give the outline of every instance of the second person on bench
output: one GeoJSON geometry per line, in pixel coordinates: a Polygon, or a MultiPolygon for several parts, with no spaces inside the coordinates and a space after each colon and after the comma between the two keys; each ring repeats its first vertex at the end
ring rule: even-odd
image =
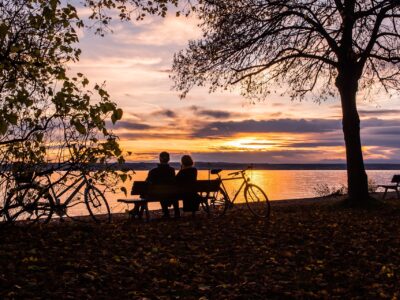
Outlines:
{"type": "MultiPolygon", "coordinates": [[[[189,155],[184,155],[181,159],[181,169],[176,176],[176,182],[184,186],[189,184],[195,183],[197,179],[197,168],[193,167],[194,163],[192,159],[189,155]]],[[[200,201],[199,200],[199,196],[196,192],[186,193],[182,195],[183,205],[183,211],[187,211],[187,212],[191,211],[194,216],[196,210],[198,210],[200,201]]]]}

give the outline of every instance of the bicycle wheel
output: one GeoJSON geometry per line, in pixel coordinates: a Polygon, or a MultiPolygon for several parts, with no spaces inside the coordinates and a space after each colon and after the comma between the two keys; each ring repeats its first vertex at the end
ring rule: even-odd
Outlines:
{"type": "Polygon", "coordinates": [[[266,218],[269,216],[270,212],[270,204],[267,196],[263,190],[259,187],[258,186],[253,184],[248,184],[245,189],[244,192],[246,203],[249,209],[253,214],[254,215],[261,218],[266,218]]]}
{"type": "Polygon", "coordinates": [[[208,198],[205,205],[205,209],[208,214],[213,217],[219,217],[225,214],[230,202],[228,197],[224,191],[221,187],[218,191],[213,194],[213,196],[208,198]]]}
{"type": "Polygon", "coordinates": [[[93,220],[98,223],[103,222],[111,222],[111,216],[110,209],[108,203],[103,194],[99,189],[92,185],[88,185],[85,191],[85,202],[88,210],[93,220]]]}
{"type": "Polygon", "coordinates": [[[24,186],[19,186],[11,190],[7,196],[3,210],[7,223],[12,223],[16,221],[24,221],[30,224],[38,222],[48,223],[53,214],[53,201],[50,195],[46,193],[44,188],[36,185],[22,185],[24,186]]]}

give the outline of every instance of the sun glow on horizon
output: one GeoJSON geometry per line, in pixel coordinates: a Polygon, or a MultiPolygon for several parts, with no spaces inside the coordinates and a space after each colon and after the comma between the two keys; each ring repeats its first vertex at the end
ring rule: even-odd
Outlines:
{"type": "Polygon", "coordinates": [[[235,149],[235,148],[245,150],[254,150],[252,151],[258,150],[263,151],[270,150],[276,147],[277,143],[273,141],[267,139],[255,137],[242,137],[244,138],[239,138],[232,141],[229,141],[225,143],[226,146],[235,149]]]}

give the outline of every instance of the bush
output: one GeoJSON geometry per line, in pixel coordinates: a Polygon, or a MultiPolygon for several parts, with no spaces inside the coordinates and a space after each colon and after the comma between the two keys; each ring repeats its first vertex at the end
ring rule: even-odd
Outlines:
{"type": "Polygon", "coordinates": [[[336,195],[343,195],[347,194],[348,189],[347,188],[345,185],[335,186],[329,186],[328,184],[324,183],[319,183],[312,189],[314,189],[314,193],[319,197],[324,197],[336,195]]]}
{"type": "MultiPolygon", "coordinates": [[[[342,184],[339,186],[329,186],[328,184],[324,183],[318,183],[313,189],[316,196],[320,197],[324,197],[338,195],[344,195],[348,193],[348,189],[346,185],[342,184]]],[[[375,192],[377,185],[375,181],[371,179],[368,179],[368,192],[371,193],[375,192]]]]}

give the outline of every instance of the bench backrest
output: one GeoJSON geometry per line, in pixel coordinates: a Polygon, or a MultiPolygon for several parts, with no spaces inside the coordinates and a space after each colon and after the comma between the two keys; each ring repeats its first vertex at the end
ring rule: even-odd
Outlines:
{"type": "Polygon", "coordinates": [[[220,180],[197,180],[196,182],[188,184],[175,183],[171,184],[152,184],[148,182],[144,181],[135,181],[132,188],[131,195],[140,195],[146,198],[164,198],[173,197],[177,195],[185,193],[200,192],[213,192],[218,191],[220,184],[220,180]]]}
{"type": "Polygon", "coordinates": [[[400,175],[394,175],[391,182],[393,183],[397,183],[398,186],[400,183],[400,175]]]}

